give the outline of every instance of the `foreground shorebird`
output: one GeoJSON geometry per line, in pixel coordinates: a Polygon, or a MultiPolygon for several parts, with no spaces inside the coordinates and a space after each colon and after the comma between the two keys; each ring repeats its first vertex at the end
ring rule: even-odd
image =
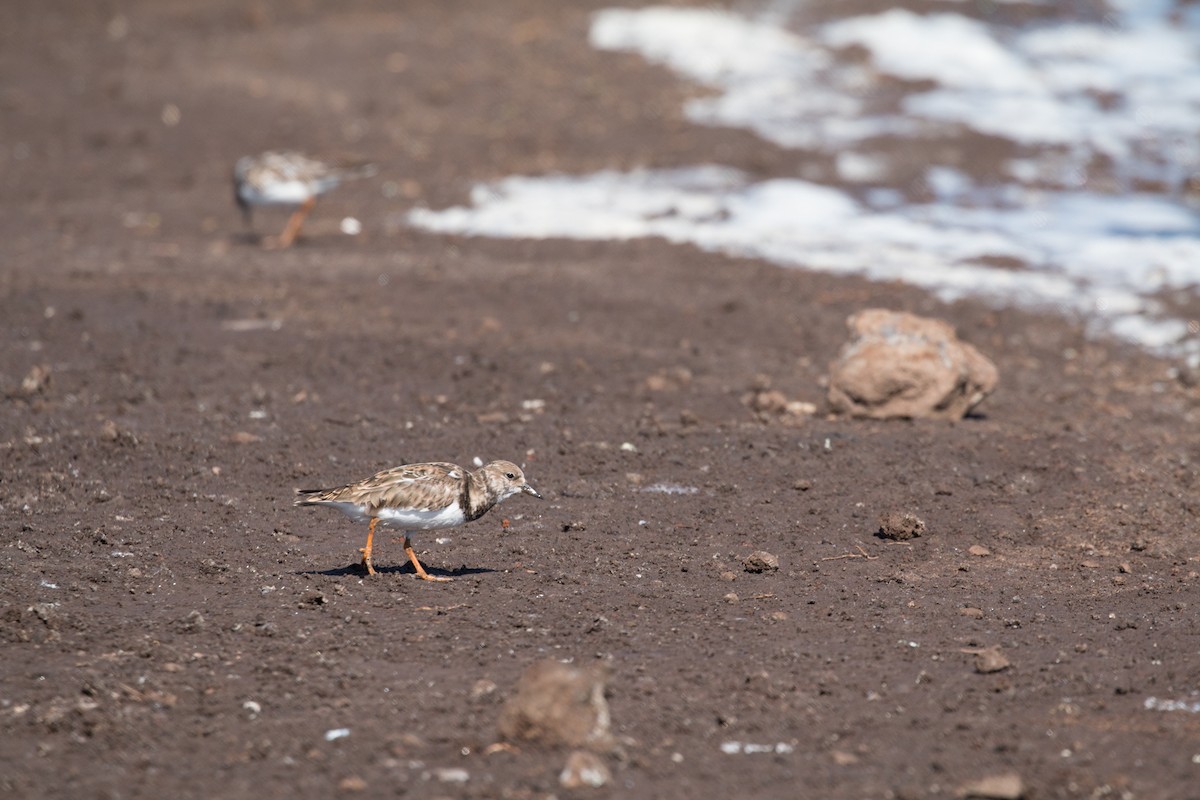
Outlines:
{"type": "Polygon", "coordinates": [[[236,201],[249,226],[253,206],[277,205],[298,206],[278,238],[276,246],[286,248],[292,244],[308,214],[315,205],[317,198],[348,180],[373,176],[378,171],[374,165],[338,166],[315,160],[294,151],[269,151],[256,156],[244,156],[235,165],[233,177],[236,201]]]}
{"type": "Polygon", "coordinates": [[[411,531],[457,527],[481,517],[494,506],[512,495],[522,492],[541,499],[540,494],[528,484],[521,469],[509,461],[493,461],[472,473],[455,464],[440,462],[405,465],[386,470],[359,482],[337,488],[297,490],[296,506],[322,505],[336,508],[356,521],[370,520],[367,542],[361,550],[363,565],[370,576],[375,574],[372,559],[373,536],[378,523],[404,530],[404,550],[420,578],[431,581],[450,581],[448,577],[430,576],[421,565],[412,547],[409,535],[411,531]]]}

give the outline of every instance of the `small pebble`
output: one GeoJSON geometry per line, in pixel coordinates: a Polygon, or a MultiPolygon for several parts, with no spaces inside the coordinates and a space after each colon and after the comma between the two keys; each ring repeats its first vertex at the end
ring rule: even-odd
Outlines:
{"type": "Polygon", "coordinates": [[[455,767],[444,767],[442,768],[436,768],[432,771],[434,776],[441,782],[446,783],[465,783],[469,781],[470,775],[466,769],[455,767]]]}
{"type": "Polygon", "coordinates": [[[498,687],[496,683],[489,679],[484,678],[476,681],[472,687],[470,694],[471,701],[479,701],[496,697],[498,687]]]}

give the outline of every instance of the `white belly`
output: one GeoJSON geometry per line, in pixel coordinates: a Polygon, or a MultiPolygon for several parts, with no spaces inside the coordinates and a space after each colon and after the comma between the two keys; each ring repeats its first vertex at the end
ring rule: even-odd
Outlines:
{"type": "Polygon", "coordinates": [[[244,184],[241,189],[242,197],[249,203],[255,205],[284,204],[298,205],[306,201],[311,197],[320,193],[320,188],[312,182],[296,180],[271,181],[260,190],[249,184],[244,184]]]}
{"type": "Polygon", "coordinates": [[[463,524],[466,520],[464,513],[457,503],[443,509],[437,510],[390,509],[384,508],[379,510],[377,514],[381,521],[392,527],[410,530],[425,530],[455,527],[463,524]]]}
{"type": "MultiPolygon", "coordinates": [[[[426,530],[456,527],[463,524],[466,520],[461,508],[456,503],[444,509],[426,510],[380,508],[375,515],[387,526],[405,530],[426,530]]],[[[366,521],[372,517],[360,504],[344,503],[325,503],[335,508],[357,521],[366,521]]]]}

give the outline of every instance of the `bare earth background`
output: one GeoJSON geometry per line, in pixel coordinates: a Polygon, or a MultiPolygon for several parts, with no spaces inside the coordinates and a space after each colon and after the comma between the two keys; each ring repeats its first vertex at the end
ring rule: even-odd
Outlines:
{"type": "MultiPolygon", "coordinates": [[[[739,132],[692,126],[679,114],[686,88],[632,56],[594,52],[585,42],[592,2],[41,2],[9,2],[0,45],[0,791],[12,798],[317,797],[952,797],[966,782],[1016,772],[1028,797],[1200,797],[1200,712],[1147,710],[1146,700],[1200,702],[1197,389],[1154,358],[1085,337],[1072,322],[965,303],[947,307],[912,289],[775,269],[646,240],[626,244],[465,240],[420,234],[402,223],[410,207],[463,202],[472,183],[508,175],[721,162],[765,177],[828,169],[739,132]],[[1000,366],[1001,390],[961,424],[759,419],[743,400],[764,379],[791,398],[823,404],[822,378],[845,337],[844,317],[872,305],[943,317],[1000,366]],[[355,565],[366,531],[330,511],[293,509],[293,487],[342,483],[404,461],[476,458],[520,461],[546,501],[518,497],[470,527],[414,538],[424,563],[454,583],[417,582],[393,535],[376,547],[380,576],[366,581],[355,565]],[[609,701],[619,746],[608,788],[570,792],[557,784],[565,753],[528,746],[484,754],[519,674],[542,658],[611,661],[609,701]],[[383,174],[327,197],[293,251],[263,252],[237,218],[227,176],[237,156],[279,146],[377,160],[383,174]],[[929,526],[921,539],[891,544],[873,536],[883,512],[916,512],[929,526]],[[981,675],[969,650],[998,645],[1012,666],[981,675]],[[779,571],[751,575],[741,561],[755,549],[778,555],[779,571]],[[787,746],[772,754],[725,754],[726,742],[787,746]],[[698,488],[694,495],[644,492],[657,482],[698,488]],[[351,214],[364,224],[356,238],[337,231],[351,214]]],[[[257,232],[277,233],[283,213],[258,215],[257,232]]]]}

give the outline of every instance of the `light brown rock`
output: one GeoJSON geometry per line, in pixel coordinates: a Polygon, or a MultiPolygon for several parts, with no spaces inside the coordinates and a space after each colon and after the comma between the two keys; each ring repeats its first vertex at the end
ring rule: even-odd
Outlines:
{"type": "Polygon", "coordinates": [[[358,776],[349,776],[339,781],[339,789],[345,792],[361,792],[366,790],[368,785],[364,779],[358,776]]]}
{"type": "Polygon", "coordinates": [[[605,697],[608,669],[602,664],[580,669],[550,659],[532,664],[518,681],[516,694],[504,705],[498,725],[500,737],[513,741],[530,741],[552,746],[584,747],[601,751],[608,751],[614,746],[609,710],[605,697]]]}
{"type": "Polygon", "coordinates": [[[1025,792],[1023,781],[1017,773],[1001,773],[964,784],[957,793],[959,797],[993,800],[1019,800],[1024,796],[1025,792]]]}
{"type": "Polygon", "coordinates": [[[853,315],[846,321],[852,336],[830,368],[828,400],[835,413],[879,419],[924,417],[960,419],[995,389],[998,383],[998,373],[994,364],[971,345],[959,341],[952,327],[944,321],[881,309],[868,309],[853,315]]]}
{"type": "Polygon", "coordinates": [[[1001,671],[1010,667],[1011,663],[998,646],[994,646],[980,650],[975,653],[974,666],[977,673],[988,674],[1001,671]]]}
{"type": "Polygon", "coordinates": [[[42,365],[34,365],[23,379],[21,383],[21,391],[26,395],[31,395],[45,391],[50,382],[51,376],[51,371],[50,367],[42,365]]]}

